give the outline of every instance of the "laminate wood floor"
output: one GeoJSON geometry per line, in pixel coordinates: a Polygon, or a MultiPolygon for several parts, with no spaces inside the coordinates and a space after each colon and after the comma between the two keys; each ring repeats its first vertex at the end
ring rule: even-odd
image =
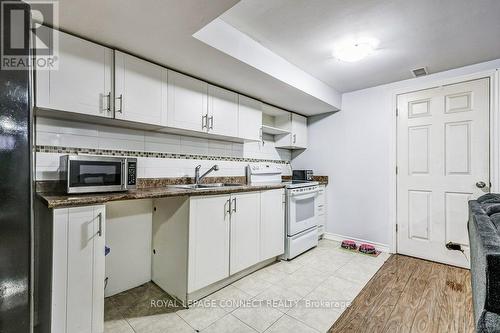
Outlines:
{"type": "Polygon", "coordinates": [[[361,332],[432,332],[439,333],[474,332],[471,285],[469,270],[400,255],[394,255],[389,258],[335,323],[329,331],[331,333],[361,332]]]}

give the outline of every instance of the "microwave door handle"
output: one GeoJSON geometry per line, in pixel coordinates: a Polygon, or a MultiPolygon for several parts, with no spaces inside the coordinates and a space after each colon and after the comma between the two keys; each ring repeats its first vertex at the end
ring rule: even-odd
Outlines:
{"type": "Polygon", "coordinates": [[[70,165],[72,161],[70,158],[70,156],[68,156],[66,166],[65,165],[66,169],[65,172],[67,173],[65,174],[66,180],[66,192],[69,193],[70,193],[70,175],[71,165],[70,165]]]}
{"type": "Polygon", "coordinates": [[[122,179],[122,188],[123,190],[127,189],[127,184],[126,180],[127,178],[126,171],[127,159],[121,161],[121,163],[122,173],[121,171],[122,179]]]}

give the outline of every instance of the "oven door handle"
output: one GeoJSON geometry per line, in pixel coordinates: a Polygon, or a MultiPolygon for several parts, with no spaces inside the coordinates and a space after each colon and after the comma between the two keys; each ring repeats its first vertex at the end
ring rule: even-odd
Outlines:
{"type": "Polygon", "coordinates": [[[316,190],[315,192],[303,193],[291,193],[290,196],[296,200],[303,200],[311,198],[318,196],[318,192],[316,190]]]}

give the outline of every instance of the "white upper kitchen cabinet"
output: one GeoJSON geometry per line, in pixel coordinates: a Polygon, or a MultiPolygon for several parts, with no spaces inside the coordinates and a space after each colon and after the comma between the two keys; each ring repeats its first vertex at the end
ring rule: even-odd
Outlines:
{"type": "Polygon", "coordinates": [[[238,94],[222,88],[210,85],[208,87],[208,132],[212,134],[234,137],[238,137],[238,94]]]}
{"type": "Polygon", "coordinates": [[[245,96],[240,94],[238,97],[239,106],[238,104],[238,137],[246,140],[259,141],[261,140],[262,114],[262,102],[245,96]]]}
{"type": "Polygon", "coordinates": [[[264,191],[261,192],[260,239],[260,259],[261,261],[284,254],[285,219],[285,195],[283,189],[277,189],[275,190],[264,191]]]}
{"type": "Polygon", "coordinates": [[[260,258],[260,192],[251,192],[253,193],[231,194],[231,220],[230,243],[230,275],[234,274],[259,262],[260,258]]]}
{"type": "Polygon", "coordinates": [[[104,301],[105,267],[105,205],[58,209],[54,210],[53,219],[53,262],[52,285],[52,331],[64,333],[102,333],[104,329],[104,301]]]}
{"type": "Polygon", "coordinates": [[[157,65],[127,54],[115,50],[115,118],[117,119],[140,123],[154,125],[167,125],[167,69],[157,65]]]}
{"type": "Polygon", "coordinates": [[[188,130],[206,132],[208,123],[208,105],[207,103],[208,87],[207,83],[191,77],[169,70],[168,73],[168,111],[167,122],[169,127],[188,130]]]}
{"type": "Polygon", "coordinates": [[[215,196],[193,197],[190,200],[189,226],[188,285],[188,293],[193,292],[225,278],[229,276],[229,244],[230,222],[230,195],[215,196]]]}
{"type": "MultiPolygon", "coordinates": [[[[111,107],[113,50],[105,47],[59,31],[54,31],[54,37],[59,39],[59,51],[56,69],[52,70],[39,69],[36,71],[35,100],[36,107],[46,109],[71,112],[102,117],[113,118],[113,113],[111,107]]],[[[50,29],[45,26],[39,29],[50,29]]]]}
{"type": "Polygon", "coordinates": [[[307,118],[303,116],[294,113],[290,113],[285,116],[281,116],[276,118],[277,126],[286,129],[291,133],[284,135],[276,136],[275,143],[276,148],[299,149],[307,149],[307,118]]]}

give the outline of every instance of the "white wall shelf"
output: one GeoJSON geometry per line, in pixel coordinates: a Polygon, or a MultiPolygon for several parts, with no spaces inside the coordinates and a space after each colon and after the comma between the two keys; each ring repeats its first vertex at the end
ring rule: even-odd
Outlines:
{"type": "Polygon", "coordinates": [[[276,127],[267,125],[262,125],[262,132],[266,134],[275,135],[280,135],[289,134],[290,132],[290,131],[276,127]]]}

